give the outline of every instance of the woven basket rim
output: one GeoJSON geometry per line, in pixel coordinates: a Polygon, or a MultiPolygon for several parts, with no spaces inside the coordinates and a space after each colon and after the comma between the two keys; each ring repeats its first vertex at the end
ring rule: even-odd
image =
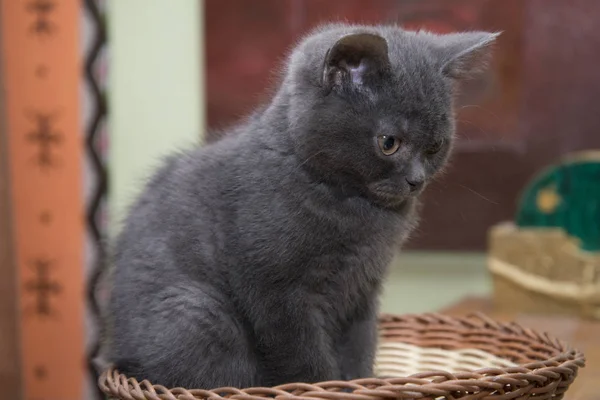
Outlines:
{"type": "Polygon", "coordinates": [[[474,313],[461,318],[434,313],[397,315],[385,314],[380,317],[380,331],[382,337],[394,337],[393,329],[386,335],[386,329],[397,324],[411,325],[425,327],[434,324],[463,329],[500,331],[516,338],[526,338],[555,350],[557,354],[544,360],[520,364],[514,367],[499,367],[478,369],[465,372],[450,372],[442,370],[435,370],[394,378],[365,378],[349,381],[329,381],[317,383],[290,383],[270,388],[263,387],[239,388],[227,387],[208,389],[167,388],[161,385],[154,385],[146,380],[139,382],[120,373],[111,366],[99,377],[98,386],[109,398],[145,400],[171,400],[220,399],[233,398],[241,400],[258,400],[268,398],[285,398],[289,400],[371,400],[387,398],[406,399],[454,398],[458,397],[501,400],[528,398],[533,394],[564,393],[576,376],[578,369],[585,366],[585,355],[550,335],[526,328],[514,322],[508,323],[498,322],[481,313],[474,313]],[[505,388],[513,386],[508,392],[505,388]]]}

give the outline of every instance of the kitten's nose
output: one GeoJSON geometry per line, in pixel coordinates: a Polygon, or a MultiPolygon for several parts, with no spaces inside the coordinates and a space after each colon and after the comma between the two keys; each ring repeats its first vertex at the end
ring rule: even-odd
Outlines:
{"type": "Polygon", "coordinates": [[[413,192],[418,190],[423,186],[424,182],[422,179],[410,179],[406,178],[406,182],[407,182],[410,188],[410,191],[413,192]]]}

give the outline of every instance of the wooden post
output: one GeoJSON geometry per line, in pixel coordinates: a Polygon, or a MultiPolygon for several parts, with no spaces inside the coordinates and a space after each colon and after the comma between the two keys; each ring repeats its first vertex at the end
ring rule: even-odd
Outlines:
{"type": "MultiPolygon", "coordinates": [[[[21,381],[19,361],[19,340],[17,328],[18,318],[17,312],[16,267],[14,262],[11,231],[10,182],[9,182],[7,138],[4,95],[6,91],[1,86],[0,95],[0,277],[0,327],[3,327],[0,331],[0,384],[2,395],[9,399],[18,400],[22,398],[21,381]]],[[[0,77],[3,77],[3,58],[0,52],[0,77]]],[[[2,43],[2,30],[0,30],[0,43],[2,43]]],[[[0,9],[0,22],[3,16],[0,9]]]]}
{"type": "MultiPolygon", "coordinates": [[[[86,371],[84,350],[84,215],[82,177],[84,148],[81,121],[81,53],[80,44],[81,2],[77,0],[0,0],[2,19],[0,23],[2,34],[4,98],[8,144],[5,148],[9,165],[11,232],[16,270],[16,288],[18,303],[18,330],[20,338],[20,369],[24,399],[53,400],[77,400],[82,398],[86,371]]],[[[7,399],[4,386],[1,397],[7,399]]]]}

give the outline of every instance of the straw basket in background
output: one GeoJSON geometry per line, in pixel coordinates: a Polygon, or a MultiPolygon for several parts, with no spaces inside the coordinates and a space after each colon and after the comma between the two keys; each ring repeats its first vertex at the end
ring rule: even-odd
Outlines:
{"type": "Polygon", "coordinates": [[[600,320],[600,150],[571,154],[538,174],[524,189],[514,221],[502,223],[491,228],[489,238],[489,267],[494,283],[494,303],[496,310],[528,313],[577,315],[587,318],[600,320]]]}

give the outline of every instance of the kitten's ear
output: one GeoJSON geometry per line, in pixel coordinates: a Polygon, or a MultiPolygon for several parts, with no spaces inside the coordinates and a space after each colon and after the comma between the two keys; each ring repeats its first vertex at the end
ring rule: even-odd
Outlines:
{"type": "Polygon", "coordinates": [[[348,85],[355,86],[359,86],[367,84],[373,79],[389,68],[390,64],[388,53],[388,46],[386,40],[382,37],[374,34],[364,33],[359,33],[346,36],[338,40],[329,50],[325,58],[324,63],[322,82],[324,87],[327,91],[331,90],[334,86],[343,86],[348,85]]]}
{"type": "Polygon", "coordinates": [[[441,71],[444,75],[454,79],[467,79],[485,70],[492,54],[492,45],[501,33],[480,32],[479,31],[444,35],[439,37],[441,42],[441,58],[442,64],[441,71]]]}

